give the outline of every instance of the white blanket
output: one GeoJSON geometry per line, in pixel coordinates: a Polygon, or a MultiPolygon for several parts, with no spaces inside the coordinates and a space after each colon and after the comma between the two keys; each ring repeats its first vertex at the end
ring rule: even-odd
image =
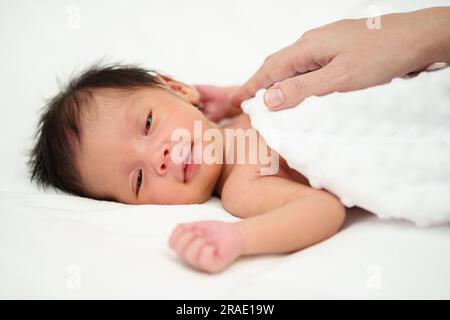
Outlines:
{"type": "Polygon", "coordinates": [[[270,146],[286,159],[289,165],[307,177],[313,187],[326,189],[338,196],[346,207],[358,206],[370,211],[382,218],[402,218],[412,221],[419,226],[425,226],[448,223],[450,218],[450,67],[438,71],[424,72],[413,78],[405,79],[394,79],[391,83],[355,92],[337,93],[322,97],[310,97],[295,108],[273,113],[264,106],[263,98],[264,90],[260,90],[255,97],[243,103],[243,109],[251,118],[252,126],[260,132],[270,146]]]}

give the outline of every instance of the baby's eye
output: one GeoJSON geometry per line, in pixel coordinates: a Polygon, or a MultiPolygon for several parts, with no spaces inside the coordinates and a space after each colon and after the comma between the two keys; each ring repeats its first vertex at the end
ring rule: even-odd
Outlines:
{"type": "Polygon", "coordinates": [[[150,129],[152,122],[152,114],[151,111],[147,118],[146,123],[145,134],[147,135],[150,129]]]}
{"type": "Polygon", "coordinates": [[[139,173],[137,178],[136,187],[136,195],[140,194],[139,193],[142,182],[142,170],[139,170],[139,173]]]}

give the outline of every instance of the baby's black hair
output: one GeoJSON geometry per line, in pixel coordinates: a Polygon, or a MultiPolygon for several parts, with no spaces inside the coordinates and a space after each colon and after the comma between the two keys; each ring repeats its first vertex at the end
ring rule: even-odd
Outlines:
{"type": "Polygon", "coordinates": [[[131,89],[143,87],[159,87],[163,84],[158,79],[159,74],[155,71],[129,65],[116,64],[104,66],[96,64],[82,71],[79,75],[72,78],[64,88],[52,98],[46,102],[39,121],[28,163],[30,169],[31,181],[36,181],[39,187],[55,187],[69,193],[84,197],[91,197],[82,185],[80,175],[77,169],[75,158],[76,147],[81,141],[82,120],[88,109],[95,90],[103,88],[124,89],[131,89]]]}

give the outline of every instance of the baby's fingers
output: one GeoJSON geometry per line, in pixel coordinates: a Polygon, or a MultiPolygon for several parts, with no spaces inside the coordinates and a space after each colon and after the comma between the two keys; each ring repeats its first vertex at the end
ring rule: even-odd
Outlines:
{"type": "Polygon", "coordinates": [[[170,248],[174,249],[176,243],[182,234],[190,230],[192,230],[192,226],[188,224],[180,224],[176,226],[176,227],[172,232],[170,238],[169,236],[168,244],[170,248]]]}
{"type": "Polygon", "coordinates": [[[182,256],[184,251],[192,240],[196,237],[194,232],[189,230],[184,232],[175,240],[172,249],[178,254],[176,255],[182,256]]]}
{"type": "Polygon", "coordinates": [[[206,244],[206,240],[205,239],[200,237],[196,237],[184,250],[182,258],[186,263],[194,267],[199,268],[199,261],[200,255],[206,244]]]}
{"type": "Polygon", "coordinates": [[[219,258],[218,260],[216,249],[213,245],[206,245],[200,253],[198,260],[198,263],[201,269],[211,273],[217,273],[221,271],[225,266],[221,264],[221,260],[219,258]]]}

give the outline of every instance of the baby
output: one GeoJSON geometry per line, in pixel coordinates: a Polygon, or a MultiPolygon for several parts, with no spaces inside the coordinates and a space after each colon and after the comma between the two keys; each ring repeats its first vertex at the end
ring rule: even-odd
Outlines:
{"type": "Polygon", "coordinates": [[[193,87],[156,72],[131,65],[93,66],[71,81],[68,86],[50,101],[41,117],[30,158],[31,180],[42,186],[52,186],[79,196],[131,204],[188,204],[204,202],[214,195],[220,197],[224,208],[234,216],[241,218],[238,222],[201,221],[177,225],[170,236],[169,245],[184,262],[197,269],[218,274],[242,255],[290,253],[324,240],[337,232],[345,219],[345,208],[331,193],[310,187],[306,178],[288,167],[284,159],[279,158],[277,169],[267,175],[267,163],[260,150],[268,150],[271,159],[279,156],[265,144],[264,140],[251,126],[248,116],[233,108],[228,102],[228,96],[232,88],[204,87],[193,87]],[[239,135],[228,134],[236,131],[245,134],[245,141],[256,137],[259,143],[235,143],[239,135]],[[217,121],[228,118],[222,127],[205,116],[217,121]],[[211,89],[216,91],[210,99],[211,89]]]}

